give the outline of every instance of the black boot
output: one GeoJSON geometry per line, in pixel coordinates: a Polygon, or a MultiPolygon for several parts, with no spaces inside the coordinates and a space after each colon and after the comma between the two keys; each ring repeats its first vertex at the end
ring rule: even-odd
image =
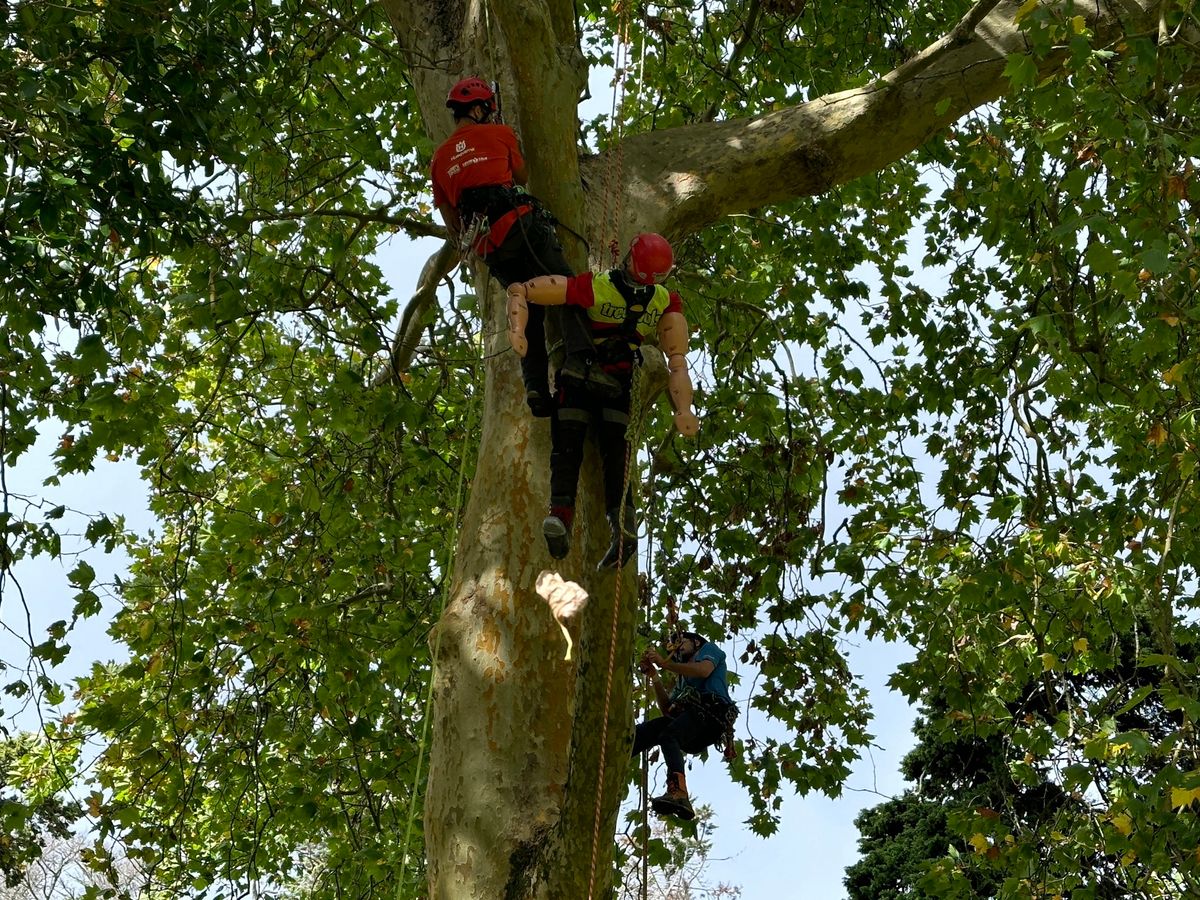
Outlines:
{"type": "Polygon", "coordinates": [[[538,418],[547,418],[552,415],[555,407],[554,399],[547,384],[542,386],[526,386],[526,402],[533,417],[538,418]]]}
{"type": "Polygon", "coordinates": [[[542,528],[548,551],[551,557],[557,560],[565,558],[569,554],[571,531],[573,520],[573,511],[570,507],[551,506],[549,513],[543,520],[542,528]]]}
{"type": "Polygon", "coordinates": [[[527,404],[533,417],[544,418],[551,416],[555,406],[555,398],[550,389],[547,373],[547,364],[544,356],[539,359],[531,355],[521,360],[521,372],[524,385],[527,404]]]}
{"type": "Polygon", "coordinates": [[[610,510],[607,515],[610,525],[612,536],[609,548],[597,566],[598,569],[617,568],[624,565],[637,555],[637,528],[635,511],[632,504],[627,503],[624,508],[624,515],[622,524],[619,509],[610,510]]]}

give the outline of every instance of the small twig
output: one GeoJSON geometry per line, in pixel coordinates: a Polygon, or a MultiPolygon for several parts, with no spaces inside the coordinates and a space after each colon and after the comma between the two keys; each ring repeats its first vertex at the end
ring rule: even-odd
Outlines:
{"type": "Polygon", "coordinates": [[[951,30],[919,53],[879,79],[884,84],[892,85],[910,80],[931,65],[947,52],[957,46],[968,42],[970,37],[981,22],[998,4],[1000,0],[980,0],[951,30]]]}
{"type": "Polygon", "coordinates": [[[392,215],[385,209],[366,211],[337,208],[290,212],[263,212],[250,214],[244,218],[250,223],[301,220],[314,217],[340,218],[361,223],[376,223],[395,226],[414,237],[430,237],[447,238],[447,229],[430,221],[392,215]]]}
{"type": "MultiPolygon", "coordinates": [[[[723,81],[731,80],[732,74],[740,62],[753,37],[761,5],[757,0],[753,0],[749,7],[743,32],[733,48],[724,70],[720,76],[723,81]]],[[[720,100],[714,100],[703,116],[703,121],[710,121],[714,119],[719,109],[720,100]]]]}

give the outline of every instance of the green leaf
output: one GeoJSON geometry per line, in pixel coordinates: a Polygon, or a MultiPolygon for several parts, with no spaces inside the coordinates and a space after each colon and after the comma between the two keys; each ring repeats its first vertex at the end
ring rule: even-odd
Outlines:
{"type": "Polygon", "coordinates": [[[1031,57],[1023,53],[1015,53],[1009,55],[1002,74],[1009,82],[1012,89],[1016,89],[1032,85],[1036,81],[1038,73],[1036,64],[1031,57]]]}

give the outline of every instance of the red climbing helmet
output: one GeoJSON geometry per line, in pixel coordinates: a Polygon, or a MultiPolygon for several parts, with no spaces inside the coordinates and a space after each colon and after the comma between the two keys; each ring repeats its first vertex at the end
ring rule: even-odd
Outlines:
{"type": "Polygon", "coordinates": [[[628,266],[634,280],[643,285],[651,285],[660,283],[668,277],[674,265],[673,251],[668,241],[657,233],[641,233],[634,237],[629,247],[628,266]]]}
{"type": "Polygon", "coordinates": [[[466,106],[477,102],[485,104],[490,111],[494,111],[495,107],[493,91],[486,81],[478,77],[468,77],[455,84],[451,89],[447,98],[446,105],[449,109],[458,106],[466,106]]]}

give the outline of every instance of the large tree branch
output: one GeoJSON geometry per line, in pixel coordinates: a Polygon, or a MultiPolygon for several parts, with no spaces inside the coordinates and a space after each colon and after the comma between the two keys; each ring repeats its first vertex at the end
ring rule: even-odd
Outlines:
{"type": "Polygon", "coordinates": [[[969,43],[974,37],[976,30],[986,16],[998,6],[1000,0],[980,0],[948,33],[912,58],[906,61],[880,80],[888,84],[898,84],[914,78],[951,50],[969,43]]]}
{"type": "Polygon", "coordinates": [[[389,383],[398,379],[411,363],[423,325],[426,313],[436,299],[438,284],[452,271],[459,261],[458,249],[453,241],[447,240],[424,264],[414,293],[405,307],[390,355],[390,366],[379,374],[374,381],[374,387],[389,383]]]}
{"type": "MultiPolygon", "coordinates": [[[[1013,22],[1020,0],[983,0],[946,36],[875,83],[755,117],[635,134],[624,141],[625,227],[652,228],[676,236],[696,230],[731,213],[819,193],[893,163],[969,111],[1002,95],[1008,86],[1003,74],[1008,55],[1027,51],[1023,31],[1013,22]]],[[[1099,42],[1105,43],[1122,34],[1155,29],[1159,0],[1101,0],[1076,6],[1073,11],[1085,15],[1099,42]]],[[[607,160],[603,156],[586,160],[583,174],[596,184],[607,160]]],[[[1065,51],[1037,61],[1043,75],[1060,67],[1065,51]]]]}

